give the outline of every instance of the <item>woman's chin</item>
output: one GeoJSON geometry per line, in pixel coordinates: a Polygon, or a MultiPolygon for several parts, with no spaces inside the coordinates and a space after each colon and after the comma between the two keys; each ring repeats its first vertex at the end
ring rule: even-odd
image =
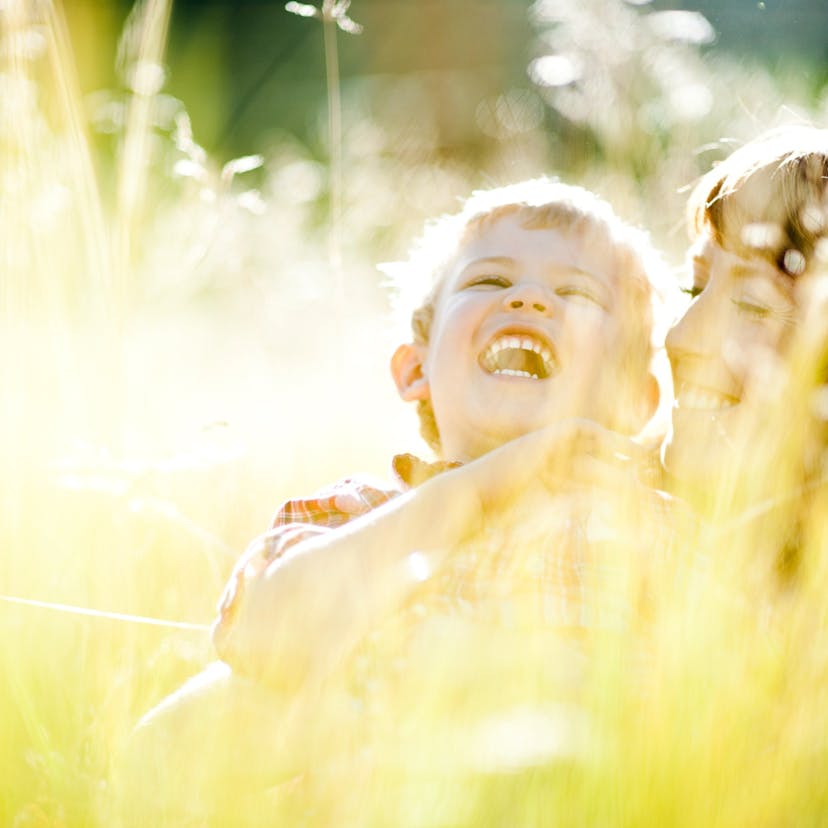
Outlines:
{"type": "Polygon", "coordinates": [[[705,452],[700,452],[696,446],[677,439],[675,434],[671,432],[668,437],[662,449],[662,463],[673,488],[677,489],[704,485],[706,482],[708,487],[713,484],[720,470],[706,448],[705,452]]]}
{"type": "Polygon", "coordinates": [[[748,422],[751,412],[737,406],[722,414],[702,416],[680,415],[674,411],[672,427],[662,449],[662,463],[672,491],[691,502],[704,512],[724,513],[745,507],[749,502],[761,497],[768,478],[767,464],[771,459],[767,451],[763,451],[757,430],[748,422]]]}

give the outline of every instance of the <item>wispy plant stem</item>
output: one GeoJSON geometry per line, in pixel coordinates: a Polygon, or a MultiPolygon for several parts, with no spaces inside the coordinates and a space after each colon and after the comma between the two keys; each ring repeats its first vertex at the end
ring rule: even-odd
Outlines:
{"type": "Polygon", "coordinates": [[[160,76],[171,10],[171,0],[146,0],[136,6],[125,36],[125,48],[124,67],[132,93],[128,110],[124,139],[120,155],[118,185],[118,218],[116,244],[119,307],[122,311],[127,300],[130,268],[144,201],[146,186],[146,170],[149,163],[152,113],[155,97],[160,88],[160,82],[147,77],[147,72],[156,70],[160,76]]]}
{"type": "Polygon", "coordinates": [[[339,307],[344,299],[344,289],[342,273],[341,234],[342,208],[342,138],[341,103],[337,41],[337,23],[331,15],[323,13],[323,24],[326,72],[328,115],[328,133],[330,160],[330,216],[329,253],[330,263],[334,273],[336,293],[339,307]]]}
{"type": "Polygon", "coordinates": [[[341,308],[344,303],[344,283],[342,271],[342,237],[343,181],[341,101],[337,43],[337,28],[352,34],[360,34],[362,27],[349,18],[347,13],[351,0],[323,0],[321,8],[292,0],[286,4],[286,10],[296,15],[322,20],[326,69],[328,116],[329,171],[329,233],[328,238],[329,260],[334,276],[336,305],[341,308]]]}

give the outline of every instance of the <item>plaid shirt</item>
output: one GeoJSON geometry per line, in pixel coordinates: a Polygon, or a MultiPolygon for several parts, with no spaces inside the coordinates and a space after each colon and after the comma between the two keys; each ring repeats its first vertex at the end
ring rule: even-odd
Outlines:
{"type": "Polygon", "coordinates": [[[237,563],[226,587],[218,608],[219,616],[214,625],[213,636],[216,647],[221,657],[232,662],[232,653],[227,651],[226,645],[229,630],[238,615],[247,582],[263,575],[269,565],[299,543],[312,537],[329,532],[383,505],[407,489],[417,485],[445,470],[460,465],[452,462],[427,463],[408,453],[394,456],[392,466],[400,485],[392,486],[368,477],[347,478],[321,490],[310,497],[289,500],[282,504],[276,513],[267,532],[254,540],[237,563]]]}
{"type": "MultiPolygon", "coordinates": [[[[644,597],[626,581],[630,560],[637,555],[646,566],[653,555],[662,559],[670,544],[670,502],[656,494],[643,505],[635,519],[636,532],[626,531],[627,543],[619,543],[616,531],[619,521],[593,493],[562,494],[536,508],[526,507],[458,548],[422,587],[414,590],[410,606],[417,612],[475,613],[475,617],[517,623],[521,620],[572,629],[595,627],[617,629],[625,625],[644,597]]],[[[367,478],[351,477],[323,489],[311,497],[289,500],[278,509],[269,531],[255,540],[237,563],[222,599],[213,637],[219,655],[233,665],[233,650],[227,645],[228,635],[244,599],[245,584],[263,575],[270,564],[300,542],[331,531],[387,503],[402,492],[459,463],[427,463],[408,455],[397,455],[392,464],[400,484],[392,486],[367,478]]]]}

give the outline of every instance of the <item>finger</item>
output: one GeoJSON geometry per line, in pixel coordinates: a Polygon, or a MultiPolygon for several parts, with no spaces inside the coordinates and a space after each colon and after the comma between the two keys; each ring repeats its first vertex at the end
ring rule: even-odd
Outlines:
{"type": "Polygon", "coordinates": [[[571,466],[570,481],[572,485],[605,490],[624,495],[632,490],[640,488],[636,465],[630,461],[619,461],[615,459],[609,462],[590,455],[584,455],[574,458],[571,466]]]}
{"type": "Polygon", "coordinates": [[[586,420],[571,420],[561,426],[553,426],[548,431],[547,436],[551,446],[571,455],[587,454],[608,459],[629,460],[640,462],[646,462],[651,450],[627,436],[610,430],[594,422],[586,420]]]}

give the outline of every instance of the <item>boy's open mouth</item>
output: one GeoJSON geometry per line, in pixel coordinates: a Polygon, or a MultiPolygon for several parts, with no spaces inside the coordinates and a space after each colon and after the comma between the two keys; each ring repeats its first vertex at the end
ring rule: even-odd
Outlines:
{"type": "Polygon", "coordinates": [[[552,347],[540,338],[528,333],[506,333],[498,336],[490,342],[481,354],[478,361],[482,368],[490,374],[523,377],[538,380],[547,378],[556,372],[558,367],[552,347]]]}

